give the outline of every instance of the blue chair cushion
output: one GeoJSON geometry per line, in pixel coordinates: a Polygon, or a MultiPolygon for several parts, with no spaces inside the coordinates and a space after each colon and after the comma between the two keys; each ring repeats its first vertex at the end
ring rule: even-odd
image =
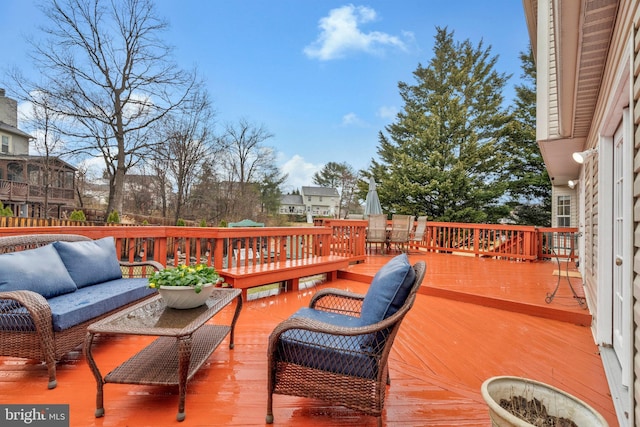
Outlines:
{"type": "MultiPolygon", "coordinates": [[[[333,372],[338,374],[373,379],[377,376],[377,369],[376,355],[363,349],[362,342],[369,336],[340,336],[297,329],[285,331],[281,336],[278,345],[279,359],[285,362],[325,371],[333,372]]],[[[360,318],[306,308],[302,308],[292,315],[292,317],[305,317],[338,326],[356,327],[362,325],[360,318]]]]}
{"type": "Polygon", "coordinates": [[[406,254],[402,254],[393,258],[378,271],[374,277],[367,293],[364,298],[361,310],[361,319],[364,325],[368,325],[376,323],[396,313],[403,305],[411,289],[416,277],[414,269],[412,267],[406,254]]]}
{"type": "Polygon", "coordinates": [[[302,307],[290,316],[293,318],[298,317],[302,317],[326,323],[336,326],[347,327],[356,327],[363,326],[362,320],[358,317],[345,315],[343,314],[319,310],[307,307],[302,307]]]}
{"type": "Polygon", "coordinates": [[[42,247],[9,253],[0,255],[0,292],[19,290],[30,290],[38,293],[47,299],[76,291],[77,287],[58,254],[52,245],[47,245],[42,247]]]}
{"type": "Polygon", "coordinates": [[[116,254],[113,236],[91,241],[66,242],[58,241],[53,244],[73,280],[78,288],[80,288],[108,281],[122,278],[122,274],[116,254]]]}
{"type": "Polygon", "coordinates": [[[121,278],[98,285],[84,287],[71,294],[64,295],[48,300],[52,313],[53,329],[58,332],[99,316],[157,292],[157,291],[148,287],[148,280],[144,278],[121,278]]]}

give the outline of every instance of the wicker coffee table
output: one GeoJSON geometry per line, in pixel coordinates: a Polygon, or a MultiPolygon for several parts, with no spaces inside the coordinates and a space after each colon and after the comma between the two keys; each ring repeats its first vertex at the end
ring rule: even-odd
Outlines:
{"type": "Polygon", "coordinates": [[[105,383],[152,385],[178,385],[179,389],[178,421],[183,421],[185,417],[186,384],[224,339],[229,334],[231,349],[234,345],[234,328],[242,307],[241,289],[215,289],[205,304],[196,308],[185,310],[167,308],[160,295],[120,311],[89,326],[84,346],[84,353],[97,382],[97,392],[95,417],[104,416],[103,389],[105,383]],[[115,335],[142,335],[159,336],[152,343],[124,362],[103,378],[92,355],[92,344],[96,334],[115,335]],[[220,325],[206,324],[210,319],[236,299],[235,313],[230,325],[220,325]]]}

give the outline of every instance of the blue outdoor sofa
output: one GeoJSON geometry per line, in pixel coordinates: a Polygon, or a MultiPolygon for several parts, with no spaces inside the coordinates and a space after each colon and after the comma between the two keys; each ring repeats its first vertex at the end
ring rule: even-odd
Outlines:
{"type": "Polygon", "coordinates": [[[113,237],[94,240],[84,236],[65,234],[34,234],[0,237],[0,355],[40,360],[46,363],[49,375],[48,388],[56,388],[56,361],[83,343],[87,327],[92,323],[114,312],[154,294],[155,290],[148,288],[146,276],[164,267],[155,261],[130,263],[118,261],[113,237]]]}

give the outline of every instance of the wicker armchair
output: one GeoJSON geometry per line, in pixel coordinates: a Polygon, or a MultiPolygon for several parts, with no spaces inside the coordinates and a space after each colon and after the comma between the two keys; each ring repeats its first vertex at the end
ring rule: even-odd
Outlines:
{"type": "Polygon", "coordinates": [[[325,289],[318,292],[312,299],[308,308],[304,308],[277,326],[269,337],[268,354],[268,395],[266,423],[273,424],[273,393],[314,398],[340,405],[377,417],[378,425],[382,423],[381,414],[384,406],[386,387],[390,383],[388,371],[388,358],[394,340],[403,319],[413,304],[426,271],[426,264],[422,261],[408,267],[415,272],[407,289],[408,294],[395,313],[375,323],[363,322],[365,298],[371,294],[376,278],[367,294],[363,295],[335,289],[325,289]]]}
{"type": "MultiPolygon", "coordinates": [[[[48,389],[55,388],[57,384],[56,375],[56,361],[69,352],[73,350],[84,342],[87,327],[92,323],[112,313],[111,312],[61,331],[54,331],[52,324],[52,314],[47,300],[41,295],[35,292],[26,290],[0,292],[0,355],[40,360],[46,363],[49,376],[48,389]],[[29,314],[16,315],[16,310],[23,311],[21,307],[25,308],[29,314]],[[24,327],[30,323],[32,327],[24,327]]],[[[40,247],[58,241],[87,241],[92,239],[81,235],[59,234],[33,234],[25,235],[0,237],[0,254],[40,247]]],[[[164,268],[161,264],[153,261],[131,263],[119,262],[124,277],[145,277],[154,271],[164,268]]]]}

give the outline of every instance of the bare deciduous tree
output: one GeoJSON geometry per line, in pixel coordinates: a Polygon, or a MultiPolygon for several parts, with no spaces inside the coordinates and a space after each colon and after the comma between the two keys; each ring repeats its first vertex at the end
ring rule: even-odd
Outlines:
{"type": "Polygon", "coordinates": [[[224,151],[217,164],[226,175],[224,179],[227,184],[224,188],[226,194],[221,196],[227,200],[228,210],[238,215],[241,211],[243,216],[253,216],[260,211],[260,190],[259,185],[268,174],[272,174],[272,170],[275,163],[275,156],[272,148],[264,145],[264,142],[274,136],[262,125],[255,125],[245,119],[240,119],[237,124],[229,123],[225,125],[224,133],[221,139],[224,151]]]}
{"type": "Polygon", "coordinates": [[[195,73],[187,72],[177,67],[170,59],[171,48],[159,38],[167,24],[157,16],[151,0],[53,0],[41,8],[48,19],[48,25],[42,29],[47,36],[46,42],[32,43],[34,50],[32,54],[35,64],[48,80],[43,84],[23,84],[24,92],[31,93],[32,88],[47,95],[48,99],[55,100],[54,111],[67,117],[62,130],[73,147],[71,151],[77,154],[100,155],[104,160],[111,187],[108,210],[122,210],[124,175],[152,148],[155,141],[147,137],[150,127],[182,104],[191,94],[196,81],[195,73]]]}
{"type": "MultiPolygon", "coordinates": [[[[57,155],[63,147],[60,133],[57,129],[57,124],[61,118],[52,108],[52,100],[45,94],[41,92],[34,92],[31,97],[36,101],[31,104],[31,110],[28,117],[25,121],[25,126],[36,135],[33,141],[33,145],[37,153],[41,156],[39,160],[41,167],[37,182],[31,182],[42,187],[44,196],[43,207],[44,218],[49,218],[49,196],[51,191],[52,177],[55,172],[53,167],[53,161],[57,162],[57,155]]],[[[33,179],[30,175],[29,180],[33,179]]]]}
{"type": "Polygon", "coordinates": [[[216,145],[218,141],[213,135],[212,131],[214,115],[208,94],[200,87],[191,99],[165,118],[159,127],[160,133],[164,138],[163,143],[159,144],[155,156],[158,164],[165,166],[175,186],[176,194],[176,200],[174,208],[174,221],[180,219],[183,206],[188,202],[192,185],[207,158],[214,156],[219,149],[216,145]]]}

